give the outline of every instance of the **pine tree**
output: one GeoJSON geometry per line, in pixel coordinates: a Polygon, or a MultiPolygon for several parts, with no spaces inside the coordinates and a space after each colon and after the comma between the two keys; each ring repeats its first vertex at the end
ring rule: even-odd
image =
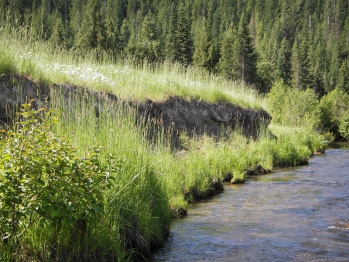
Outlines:
{"type": "Polygon", "coordinates": [[[212,68],[210,67],[212,58],[212,45],[210,37],[207,26],[207,22],[206,19],[201,19],[197,28],[195,33],[194,44],[195,49],[194,50],[193,57],[193,61],[194,65],[199,67],[204,68],[210,71],[212,68]]]}
{"type": "Polygon", "coordinates": [[[239,80],[246,84],[253,84],[257,82],[257,54],[254,47],[253,42],[245,15],[242,15],[238,28],[237,37],[235,43],[235,62],[234,69],[236,73],[239,80]]]}
{"type": "Polygon", "coordinates": [[[341,66],[339,70],[338,78],[336,88],[337,88],[349,94],[349,75],[348,64],[349,64],[347,61],[343,61],[341,66]]]}
{"type": "Polygon", "coordinates": [[[312,87],[313,81],[312,76],[310,73],[310,59],[308,53],[309,47],[308,40],[308,36],[307,32],[305,32],[301,41],[299,45],[297,40],[296,40],[292,49],[292,83],[294,87],[304,90],[308,88],[312,87]]]}
{"type": "Polygon", "coordinates": [[[59,47],[67,47],[67,43],[66,41],[67,37],[66,32],[63,21],[59,12],[57,10],[53,13],[52,17],[53,25],[52,33],[49,40],[54,46],[59,47]]]}
{"type": "Polygon", "coordinates": [[[174,1],[171,4],[170,18],[168,31],[166,39],[165,51],[166,55],[165,57],[167,61],[173,62],[178,61],[179,57],[178,43],[177,40],[178,40],[177,35],[177,7],[174,1]]]}
{"type": "Polygon", "coordinates": [[[119,41],[119,45],[118,48],[121,53],[126,53],[127,43],[129,42],[130,36],[130,29],[129,24],[127,19],[124,19],[122,25],[120,29],[119,41]]]}
{"type": "Polygon", "coordinates": [[[311,75],[312,73],[314,83],[313,84],[313,89],[316,94],[320,97],[321,97],[325,94],[325,90],[327,82],[326,77],[327,77],[326,70],[326,51],[324,37],[321,31],[322,30],[317,30],[317,31],[314,36],[314,40],[312,46],[314,46],[310,51],[309,56],[310,54],[311,62],[311,75]]]}
{"type": "Polygon", "coordinates": [[[73,41],[76,39],[81,27],[81,25],[83,18],[84,8],[86,0],[73,0],[71,4],[71,8],[69,16],[70,18],[70,22],[69,24],[71,29],[73,41]]]}
{"type": "Polygon", "coordinates": [[[299,61],[300,63],[300,69],[299,73],[300,79],[300,84],[299,88],[304,89],[311,87],[313,82],[312,77],[310,70],[310,59],[308,54],[309,50],[308,34],[306,34],[299,46],[298,51],[298,55],[300,59],[299,61]]]}
{"type": "Polygon", "coordinates": [[[281,25],[282,35],[285,37],[286,41],[292,41],[292,37],[293,35],[292,30],[293,32],[293,26],[292,22],[291,13],[290,0],[284,0],[283,2],[282,0],[281,15],[281,25]]]}
{"type": "Polygon", "coordinates": [[[32,35],[37,38],[40,39],[47,39],[48,37],[48,13],[47,4],[45,0],[41,0],[41,3],[39,7],[34,13],[32,16],[32,35]]]}
{"type": "Polygon", "coordinates": [[[99,0],[88,0],[86,7],[84,9],[83,17],[80,30],[79,30],[75,44],[79,49],[84,50],[96,49],[100,50],[104,49],[105,43],[105,29],[101,13],[101,9],[99,0]]]}
{"type": "Polygon", "coordinates": [[[328,82],[329,80],[327,92],[331,91],[336,87],[336,83],[339,71],[341,65],[340,61],[339,44],[335,37],[335,36],[334,32],[331,32],[329,40],[327,45],[327,49],[326,53],[328,56],[329,65],[328,76],[328,82]]]}
{"type": "Polygon", "coordinates": [[[210,63],[210,67],[213,71],[218,72],[219,67],[220,53],[220,45],[222,37],[221,38],[222,31],[221,22],[221,18],[220,14],[218,10],[219,8],[220,2],[216,0],[209,0],[208,3],[208,18],[207,20],[208,24],[208,28],[210,35],[211,40],[212,38],[212,57],[210,63]]]}
{"type": "Polygon", "coordinates": [[[234,34],[233,27],[232,25],[225,31],[221,45],[221,49],[220,68],[220,73],[224,76],[230,78],[234,77],[233,76],[233,70],[234,60],[233,62],[234,56],[234,49],[233,51],[235,39],[234,34]]]}
{"type": "Polygon", "coordinates": [[[105,47],[104,45],[105,50],[109,50],[113,52],[111,53],[115,53],[117,48],[118,42],[116,30],[116,27],[112,21],[112,19],[107,15],[106,19],[105,20],[105,42],[104,40],[105,45],[105,47]]]}
{"type": "Polygon", "coordinates": [[[292,69],[291,60],[291,56],[292,54],[291,49],[288,42],[285,37],[284,37],[281,43],[278,53],[277,63],[276,76],[277,78],[281,78],[283,79],[285,84],[290,84],[291,74],[291,67],[292,69]]]}
{"type": "Polygon", "coordinates": [[[178,14],[178,18],[176,34],[177,50],[178,50],[177,61],[185,65],[189,65],[191,63],[192,59],[192,51],[193,43],[191,38],[189,22],[186,15],[185,10],[183,5],[180,5],[178,14]]]}
{"type": "Polygon", "coordinates": [[[156,24],[151,14],[148,14],[144,17],[139,34],[137,45],[136,44],[135,56],[138,60],[142,60],[145,59],[149,61],[155,61],[159,54],[159,43],[156,38],[156,24]]]}
{"type": "Polygon", "coordinates": [[[348,15],[345,22],[341,35],[339,41],[340,57],[341,59],[345,59],[348,58],[349,54],[349,15],[348,15]]]}

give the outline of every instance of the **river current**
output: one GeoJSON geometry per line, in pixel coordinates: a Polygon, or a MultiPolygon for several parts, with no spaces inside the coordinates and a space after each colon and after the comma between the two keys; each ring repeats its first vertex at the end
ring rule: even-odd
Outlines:
{"type": "Polygon", "coordinates": [[[171,228],[171,236],[164,247],[154,252],[148,261],[349,261],[349,150],[335,149],[329,149],[325,154],[311,158],[309,165],[275,172],[267,175],[251,178],[243,185],[225,185],[225,191],[212,199],[191,206],[186,217],[173,221],[171,228]]]}

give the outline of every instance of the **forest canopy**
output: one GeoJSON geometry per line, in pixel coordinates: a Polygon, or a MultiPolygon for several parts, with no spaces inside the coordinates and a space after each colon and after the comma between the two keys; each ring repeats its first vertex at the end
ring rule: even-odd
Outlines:
{"type": "Polygon", "coordinates": [[[320,96],[337,88],[349,94],[349,0],[269,0],[265,1],[243,0],[234,1],[224,0],[104,0],[0,0],[0,26],[7,24],[26,27],[32,38],[47,40],[58,48],[78,50],[82,53],[94,49],[101,52],[108,52],[118,59],[125,57],[133,57],[137,61],[147,60],[153,62],[167,61],[196,66],[213,73],[220,74],[232,80],[241,80],[245,83],[253,85],[263,92],[268,92],[272,83],[281,79],[288,85],[303,90],[310,88],[320,96]]]}

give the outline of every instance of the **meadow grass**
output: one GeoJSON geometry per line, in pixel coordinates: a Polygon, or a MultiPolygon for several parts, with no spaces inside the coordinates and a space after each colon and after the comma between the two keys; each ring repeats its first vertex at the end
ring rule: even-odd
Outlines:
{"type": "MultiPolygon", "coordinates": [[[[124,260],[131,259],[135,252],[147,253],[152,245],[161,245],[168,232],[171,216],[178,215],[177,211],[182,208],[186,209],[199,195],[203,196],[214,187],[213,180],[221,184],[224,177],[229,174],[233,176],[233,182],[244,182],[247,177],[247,170],[254,170],[259,165],[270,171],[276,165],[294,165],[306,162],[311,154],[321,146],[320,138],[311,130],[304,129],[292,130],[284,128],[271,127],[272,136],[269,129],[262,130],[257,139],[246,138],[238,131],[231,131],[230,135],[225,138],[204,136],[190,138],[182,134],[181,139],[184,149],[180,152],[172,151],[170,135],[162,132],[161,125],[156,133],[157,139],[148,139],[149,126],[140,124],[137,118],[136,109],[121,103],[109,102],[103,94],[97,99],[83,93],[65,97],[59,88],[51,88],[50,106],[55,109],[59,121],[52,129],[57,135],[64,137],[77,148],[82,156],[94,146],[99,146],[101,153],[101,161],[107,164],[106,160],[111,153],[115,159],[111,172],[114,179],[110,187],[103,192],[105,204],[104,217],[89,227],[84,239],[75,239],[70,232],[62,232],[59,239],[61,256],[69,249],[71,259],[78,257],[96,261],[108,257],[112,260],[124,260]]],[[[126,99],[146,99],[163,100],[172,95],[214,102],[229,101],[244,107],[259,109],[263,106],[263,99],[252,90],[212,75],[206,74],[194,68],[186,68],[171,64],[131,66],[132,61],[119,61],[112,63],[109,57],[94,59],[95,53],[89,58],[62,51],[53,50],[46,43],[32,41],[25,37],[25,32],[11,31],[7,28],[0,28],[0,52],[6,59],[0,59],[0,67],[3,74],[19,73],[40,81],[44,81],[48,85],[65,82],[98,90],[108,91],[126,99]]],[[[48,261],[52,258],[52,246],[53,232],[44,230],[35,224],[20,240],[21,244],[19,260],[30,259],[48,261]]],[[[14,250],[1,242],[0,251],[4,257],[14,250]]]]}
{"type": "MultiPolygon", "coordinates": [[[[238,82],[228,81],[221,77],[210,74],[194,67],[184,67],[179,64],[168,63],[150,64],[146,62],[136,67],[133,58],[116,60],[108,54],[91,52],[85,55],[76,50],[70,50],[54,49],[49,43],[41,41],[35,41],[31,38],[27,28],[13,28],[4,25],[0,30],[0,52],[11,58],[11,64],[20,74],[29,76],[35,79],[53,83],[69,83],[75,85],[87,87],[92,90],[99,90],[111,92],[121,98],[131,100],[131,99],[144,101],[148,99],[160,101],[166,100],[170,96],[179,96],[188,100],[195,99],[212,102],[228,101],[241,107],[259,109],[263,108],[263,99],[255,90],[238,82]]],[[[8,68],[11,72],[15,70],[8,68]]]]}

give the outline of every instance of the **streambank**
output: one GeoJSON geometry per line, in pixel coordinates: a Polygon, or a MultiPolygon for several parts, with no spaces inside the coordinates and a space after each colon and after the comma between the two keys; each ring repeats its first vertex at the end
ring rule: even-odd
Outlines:
{"type": "MultiPolygon", "coordinates": [[[[222,190],[222,175],[230,173],[236,181],[236,176],[241,175],[241,179],[245,178],[246,169],[258,170],[258,162],[263,166],[272,166],[270,160],[273,156],[277,156],[279,160],[287,159],[290,151],[294,159],[302,151],[306,160],[310,152],[303,147],[294,145],[295,139],[280,139],[281,147],[277,144],[275,139],[265,137],[255,140],[236,133],[231,134],[232,143],[217,142],[216,138],[211,136],[195,137],[197,133],[192,133],[193,139],[186,139],[190,144],[182,157],[170,151],[170,147],[161,143],[157,145],[149,142],[144,135],[148,126],[165,126],[167,122],[163,116],[167,114],[168,110],[179,105],[188,106],[187,115],[201,114],[190,106],[193,101],[188,102],[175,97],[168,99],[177,105],[171,106],[162,106],[161,102],[147,102],[122,101],[112,94],[91,91],[85,88],[73,86],[66,84],[59,85],[38,83],[27,78],[15,76],[2,82],[5,92],[2,98],[5,102],[6,121],[11,122],[12,115],[20,104],[33,98],[33,106],[38,108],[43,106],[46,101],[59,109],[57,112],[63,128],[59,134],[69,134],[83,146],[85,141],[89,143],[99,143],[111,153],[119,153],[121,160],[126,159],[126,162],[120,161],[120,169],[116,172],[118,180],[109,195],[113,196],[113,192],[121,192],[120,198],[111,198],[116,202],[106,201],[112,205],[109,210],[117,212],[113,217],[120,217],[120,223],[116,221],[113,235],[120,236],[121,241],[125,240],[125,247],[147,253],[153,242],[161,244],[167,235],[161,238],[162,230],[168,228],[170,221],[169,208],[186,207],[188,202],[198,199],[211,197],[222,190]],[[131,109],[132,114],[124,116],[124,106],[131,109]],[[127,185],[127,190],[120,190],[120,185],[127,185]],[[114,203],[121,207],[116,209],[114,203]],[[139,188],[139,194],[134,193],[139,188]]],[[[196,101],[196,106],[206,108],[205,117],[197,117],[208,124],[207,116],[211,117],[217,115],[219,111],[210,108],[215,106],[196,101]]],[[[180,136],[193,130],[200,130],[197,126],[175,129],[176,125],[172,120],[173,134],[180,136]]],[[[226,122],[218,124],[218,128],[229,128],[233,125],[225,118],[226,122]]],[[[176,114],[171,114],[170,118],[174,119],[176,114]]],[[[175,112],[180,116],[184,111],[175,112]]],[[[294,164],[299,160],[292,159],[294,164]]]]}
{"type": "MultiPolygon", "coordinates": [[[[261,127],[267,127],[271,120],[271,116],[263,110],[256,110],[240,107],[224,101],[212,104],[194,99],[188,101],[180,97],[173,97],[173,96],[164,101],[121,101],[137,108],[140,120],[148,124],[161,124],[165,130],[170,130],[175,134],[174,138],[178,143],[178,138],[183,131],[191,136],[204,134],[216,136],[221,135],[224,128],[242,131],[241,132],[247,137],[257,138],[261,127]]],[[[15,110],[19,108],[21,104],[33,100],[33,106],[42,107],[45,101],[49,101],[53,90],[62,92],[65,98],[74,97],[78,97],[78,95],[91,96],[98,102],[101,98],[106,99],[111,102],[118,102],[119,100],[117,96],[111,93],[93,91],[86,88],[72,85],[66,83],[62,84],[48,84],[33,80],[27,77],[22,77],[18,75],[12,76],[0,76],[0,121],[3,123],[9,123],[15,110]]],[[[98,116],[98,106],[96,106],[96,116],[98,116]]]]}
{"type": "MultiPolygon", "coordinates": [[[[50,84],[34,80],[30,78],[17,75],[10,76],[2,75],[0,79],[0,125],[3,127],[11,123],[22,104],[31,101],[33,107],[38,108],[42,107],[51,100],[53,95],[59,95],[70,101],[70,106],[72,101],[79,99],[93,99],[94,103],[94,111],[97,118],[100,114],[99,110],[111,110],[113,105],[117,103],[122,103],[124,107],[131,106],[138,112],[136,121],[148,126],[152,132],[154,138],[159,130],[170,133],[172,144],[176,150],[181,148],[181,142],[180,138],[182,134],[188,135],[189,137],[200,136],[204,134],[215,137],[224,136],[224,132],[229,132],[229,130],[238,130],[245,136],[251,138],[257,138],[261,128],[267,127],[271,120],[271,116],[263,110],[255,110],[238,106],[224,101],[214,104],[212,104],[194,99],[188,101],[180,97],[170,97],[164,101],[154,101],[150,100],[144,101],[125,101],[121,100],[115,95],[111,93],[96,91],[91,90],[85,87],[80,87],[65,83],[61,84],[50,84]],[[110,108],[103,108],[98,104],[103,102],[103,106],[110,106],[110,108]]],[[[211,186],[204,192],[198,192],[195,190],[184,191],[184,195],[193,197],[193,201],[204,199],[212,196],[224,191],[219,178],[212,178],[211,186]]],[[[258,164],[253,168],[245,171],[247,175],[254,174],[262,174],[266,171],[258,164]]],[[[224,182],[230,182],[233,178],[233,174],[226,174],[223,178],[224,182]]]]}
{"type": "Polygon", "coordinates": [[[326,150],[326,154],[315,156],[309,161],[309,165],[290,169],[283,169],[268,175],[251,178],[244,186],[232,185],[226,185],[224,193],[208,201],[199,203],[191,208],[189,215],[184,218],[173,221],[170,231],[171,239],[166,242],[164,247],[155,251],[146,261],[294,261],[346,261],[349,256],[349,245],[348,212],[349,201],[348,188],[349,182],[348,143],[339,145],[343,150],[333,149],[326,150]]]}
{"type": "MultiPolygon", "coordinates": [[[[37,108],[43,107],[46,102],[50,103],[53,95],[59,95],[70,101],[74,103],[74,99],[93,99],[95,116],[98,117],[101,110],[112,110],[114,104],[120,103],[124,106],[130,106],[134,108],[137,113],[136,122],[149,126],[156,133],[159,129],[170,133],[172,142],[176,150],[181,149],[180,140],[181,135],[198,136],[205,134],[216,137],[224,135],[224,131],[231,130],[239,130],[245,137],[252,138],[257,138],[261,128],[267,127],[271,120],[271,116],[266,112],[262,110],[256,110],[240,107],[224,101],[215,104],[211,104],[206,102],[193,99],[189,101],[179,97],[170,97],[164,101],[154,101],[150,100],[144,101],[124,101],[119,99],[115,94],[97,91],[93,91],[84,87],[75,86],[66,83],[60,84],[49,84],[18,75],[8,76],[2,75],[0,78],[0,125],[9,124],[14,117],[15,112],[19,110],[21,104],[31,101],[33,106],[37,108]],[[98,104],[103,102],[103,108],[98,104]],[[104,108],[110,106],[110,108],[104,108]]],[[[221,178],[212,178],[211,186],[204,192],[199,192],[194,189],[187,190],[183,193],[187,198],[192,197],[194,201],[211,197],[223,191],[222,182],[236,182],[240,183],[245,181],[235,181],[233,173],[227,173],[221,178]]],[[[245,176],[263,174],[267,173],[271,170],[266,170],[258,163],[246,170],[245,176]]]]}
{"type": "MultiPolygon", "coordinates": [[[[100,114],[99,110],[112,110],[113,104],[122,103],[124,107],[129,106],[134,107],[137,114],[137,118],[136,122],[146,125],[155,133],[160,129],[171,134],[172,143],[176,150],[181,149],[180,140],[182,133],[190,137],[206,134],[215,137],[223,135],[225,131],[238,129],[244,136],[248,137],[257,138],[261,128],[265,128],[271,122],[271,117],[264,110],[256,110],[240,107],[224,101],[215,104],[211,104],[206,102],[193,99],[188,101],[180,97],[170,97],[165,101],[122,101],[115,94],[97,91],[93,91],[84,87],[75,86],[67,83],[59,84],[50,84],[34,80],[30,78],[17,75],[10,76],[2,75],[0,79],[0,125],[4,126],[10,124],[16,113],[20,108],[23,103],[32,102],[33,107],[40,108],[51,101],[53,96],[60,95],[71,102],[65,104],[72,104],[73,100],[93,99],[94,103],[94,111],[97,118],[100,114]],[[103,108],[98,104],[103,102],[103,108]]],[[[213,196],[223,191],[222,179],[218,177],[213,177],[209,187],[203,192],[196,189],[190,189],[184,190],[183,194],[188,201],[195,201],[205,199],[213,196]]],[[[254,169],[246,170],[246,174],[260,174],[266,171],[258,164],[254,169]]],[[[233,179],[233,174],[226,174],[223,178],[224,183],[233,179]]],[[[181,209],[175,212],[180,215],[186,214],[186,211],[181,209]]]]}

